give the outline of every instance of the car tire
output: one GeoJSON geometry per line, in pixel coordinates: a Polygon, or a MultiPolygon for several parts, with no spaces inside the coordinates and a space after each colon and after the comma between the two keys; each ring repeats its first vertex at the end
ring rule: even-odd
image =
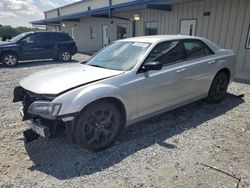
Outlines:
{"type": "Polygon", "coordinates": [[[75,141],[77,145],[83,148],[96,152],[100,151],[108,147],[113,144],[119,134],[122,123],[121,113],[115,105],[111,103],[103,101],[105,102],[97,102],[92,104],[82,111],[79,115],[76,121],[75,126],[75,141]]]}
{"type": "Polygon", "coordinates": [[[58,58],[60,62],[67,62],[71,61],[72,57],[71,52],[69,50],[65,49],[63,51],[62,49],[59,53],[58,58]]]}
{"type": "Polygon", "coordinates": [[[11,52],[10,52],[3,54],[3,55],[1,59],[2,62],[5,66],[12,67],[16,66],[18,64],[19,60],[16,54],[11,52]]]}
{"type": "Polygon", "coordinates": [[[224,72],[219,72],[214,78],[212,82],[211,87],[210,87],[207,99],[210,103],[211,102],[217,103],[222,101],[226,96],[229,83],[229,79],[228,75],[224,72]]]}

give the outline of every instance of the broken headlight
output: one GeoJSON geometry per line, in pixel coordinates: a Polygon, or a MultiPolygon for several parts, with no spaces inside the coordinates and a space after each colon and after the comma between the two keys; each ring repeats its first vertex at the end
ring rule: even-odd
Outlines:
{"type": "Polygon", "coordinates": [[[61,104],[59,103],[54,103],[46,101],[35,101],[30,105],[28,109],[28,113],[38,115],[45,118],[52,119],[58,114],[61,108],[61,104]]]}

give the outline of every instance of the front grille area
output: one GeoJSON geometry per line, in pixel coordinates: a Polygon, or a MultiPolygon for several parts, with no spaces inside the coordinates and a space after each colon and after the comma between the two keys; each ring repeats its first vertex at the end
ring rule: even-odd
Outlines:
{"type": "Polygon", "coordinates": [[[55,99],[56,97],[56,95],[52,95],[46,94],[45,95],[33,93],[33,92],[26,90],[23,88],[19,86],[15,88],[13,93],[14,95],[13,102],[22,102],[23,107],[22,112],[23,110],[23,121],[27,120],[31,120],[37,123],[39,123],[47,127],[48,127],[49,134],[48,134],[50,138],[59,136],[64,135],[65,128],[65,124],[62,120],[58,119],[54,120],[49,120],[38,116],[33,114],[29,114],[28,111],[29,106],[34,102],[40,100],[51,101],[55,99]]]}
{"type": "Polygon", "coordinates": [[[36,118],[36,116],[28,113],[28,109],[30,105],[34,102],[38,100],[42,100],[51,101],[57,96],[51,95],[47,95],[37,94],[30,91],[26,90],[23,88],[19,86],[14,89],[14,95],[13,102],[17,102],[22,101],[23,107],[23,112],[24,116],[23,117],[23,121],[28,120],[26,119],[36,118]]]}

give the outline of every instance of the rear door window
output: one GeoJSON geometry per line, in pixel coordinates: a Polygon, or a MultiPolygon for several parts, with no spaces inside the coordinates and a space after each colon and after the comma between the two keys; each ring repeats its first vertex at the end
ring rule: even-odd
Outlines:
{"type": "Polygon", "coordinates": [[[57,33],[49,33],[48,36],[49,41],[52,42],[56,42],[60,40],[60,39],[57,33]]]}
{"type": "Polygon", "coordinates": [[[50,42],[49,41],[48,34],[46,33],[36,33],[35,35],[34,33],[35,42],[40,43],[50,42]]]}
{"type": "Polygon", "coordinates": [[[205,44],[201,41],[197,40],[184,40],[183,43],[185,51],[185,59],[189,60],[194,59],[195,59],[207,56],[213,54],[212,50],[205,44]]]}

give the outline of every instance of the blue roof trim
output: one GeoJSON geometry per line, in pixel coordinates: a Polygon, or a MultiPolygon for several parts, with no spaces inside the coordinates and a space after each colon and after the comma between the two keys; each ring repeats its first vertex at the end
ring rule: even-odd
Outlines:
{"type": "MultiPolygon", "coordinates": [[[[155,3],[158,1],[156,0],[136,0],[134,1],[133,1],[125,3],[113,5],[106,7],[96,9],[88,11],[81,12],[63,16],[53,18],[42,20],[35,21],[31,22],[31,23],[35,25],[39,24],[54,23],[58,23],[62,21],[66,21],[70,19],[75,19],[87,16],[91,16],[92,14],[101,13],[99,14],[105,13],[109,13],[110,10],[112,10],[126,8],[132,6],[145,6],[146,9],[147,4],[151,3],[155,3]]],[[[164,0],[165,3],[169,3],[173,1],[171,0],[164,0]]]]}

